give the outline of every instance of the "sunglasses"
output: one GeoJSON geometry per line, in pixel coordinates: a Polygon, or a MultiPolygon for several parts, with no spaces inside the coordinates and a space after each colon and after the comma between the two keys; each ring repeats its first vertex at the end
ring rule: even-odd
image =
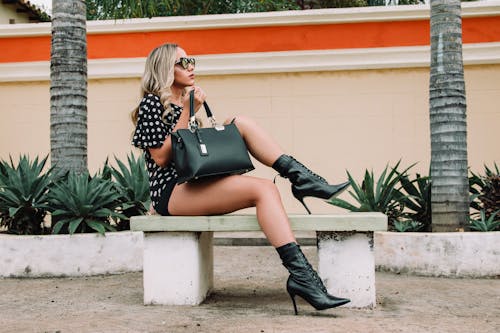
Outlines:
{"type": "Polygon", "coordinates": [[[195,58],[191,58],[181,57],[175,64],[175,65],[179,65],[183,67],[184,69],[188,69],[189,64],[191,64],[193,67],[194,69],[195,65],[195,58]]]}

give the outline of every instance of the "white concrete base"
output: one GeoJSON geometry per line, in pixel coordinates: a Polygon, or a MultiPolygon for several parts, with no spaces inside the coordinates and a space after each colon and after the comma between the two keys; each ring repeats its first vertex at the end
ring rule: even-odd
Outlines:
{"type": "MultiPolygon", "coordinates": [[[[146,232],[144,236],[144,266],[143,270],[144,284],[144,304],[173,305],[199,305],[210,292],[213,285],[213,232],[146,232]]],[[[372,308],[376,306],[375,295],[375,269],[373,249],[373,232],[356,233],[352,232],[318,232],[318,239],[319,273],[330,293],[337,296],[350,298],[351,302],[346,307],[367,308],[372,308]]]]}
{"type": "Polygon", "coordinates": [[[209,293],[213,285],[213,232],[159,232],[155,233],[144,233],[144,265],[143,269],[144,289],[144,304],[181,305],[196,305],[201,303],[209,293]]]}
{"type": "MultiPolygon", "coordinates": [[[[213,216],[136,216],[131,218],[131,230],[144,231],[144,304],[195,305],[201,303],[211,290],[213,279],[213,232],[224,232],[261,231],[256,215],[215,215],[213,216]]],[[[375,270],[373,254],[373,231],[387,230],[387,217],[380,213],[370,212],[329,215],[289,215],[291,228],[295,231],[314,231],[319,232],[320,272],[333,294],[352,298],[351,307],[375,307],[375,270]]]]}
{"type": "Polygon", "coordinates": [[[105,237],[97,233],[62,235],[23,236],[0,234],[0,277],[49,277],[82,276],[123,273],[133,271],[142,271],[142,265],[143,233],[139,232],[122,231],[106,233],[105,237]]]}
{"type": "Polygon", "coordinates": [[[386,232],[375,232],[375,254],[378,270],[385,271],[431,276],[456,277],[495,277],[500,276],[500,232],[461,232],[439,233],[408,233],[386,232]]]}
{"type": "Polygon", "coordinates": [[[351,302],[345,305],[346,307],[361,308],[374,308],[376,304],[375,275],[375,260],[373,246],[373,232],[357,233],[359,232],[317,232],[318,242],[318,272],[330,294],[340,297],[350,298],[351,302]]]}

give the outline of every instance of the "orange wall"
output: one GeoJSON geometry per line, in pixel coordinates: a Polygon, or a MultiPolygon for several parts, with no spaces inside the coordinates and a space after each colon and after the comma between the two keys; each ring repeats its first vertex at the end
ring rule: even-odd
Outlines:
{"type": "MultiPolygon", "coordinates": [[[[168,41],[180,44],[191,54],[221,54],[230,53],[338,49],[429,45],[429,20],[411,20],[407,21],[371,22],[261,27],[225,28],[197,30],[94,34],[88,34],[88,59],[145,57],[149,51],[158,45],[168,41]]],[[[50,59],[50,36],[41,36],[37,37],[24,37],[0,38],[0,63],[11,62],[45,61],[50,59]]],[[[499,16],[463,18],[463,43],[500,42],[500,15],[499,16]]]]}

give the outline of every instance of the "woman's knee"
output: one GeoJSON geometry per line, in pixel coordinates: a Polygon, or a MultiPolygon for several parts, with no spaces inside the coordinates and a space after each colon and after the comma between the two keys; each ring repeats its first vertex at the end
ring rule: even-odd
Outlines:
{"type": "Polygon", "coordinates": [[[275,197],[279,197],[279,192],[277,186],[270,180],[257,178],[255,183],[253,187],[254,195],[257,200],[263,198],[275,197]]]}
{"type": "Polygon", "coordinates": [[[229,124],[233,122],[239,129],[249,124],[254,123],[254,120],[250,117],[243,115],[236,115],[238,116],[233,116],[226,119],[224,123],[225,125],[229,124]]]}

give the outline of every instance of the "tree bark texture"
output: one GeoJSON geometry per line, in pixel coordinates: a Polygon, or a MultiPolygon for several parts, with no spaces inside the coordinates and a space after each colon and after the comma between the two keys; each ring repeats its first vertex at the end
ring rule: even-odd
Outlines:
{"type": "Polygon", "coordinates": [[[51,109],[50,126],[51,148],[51,163],[60,173],[72,170],[79,173],[87,170],[87,55],[86,32],[86,3],[82,0],[52,0],[52,31],[50,73],[51,83],[50,87],[51,109]]]}
{"type": "Polygon", "coordinates": [[[430,21],[431,41],[430,105],[431,159],[432,231],[456,231],[467,226],[469,217],[469,198],[467,150],[466,107],[465,87],[462,54],[461,4],[459,0],[431,0],[431,17],[430,21]]]}

